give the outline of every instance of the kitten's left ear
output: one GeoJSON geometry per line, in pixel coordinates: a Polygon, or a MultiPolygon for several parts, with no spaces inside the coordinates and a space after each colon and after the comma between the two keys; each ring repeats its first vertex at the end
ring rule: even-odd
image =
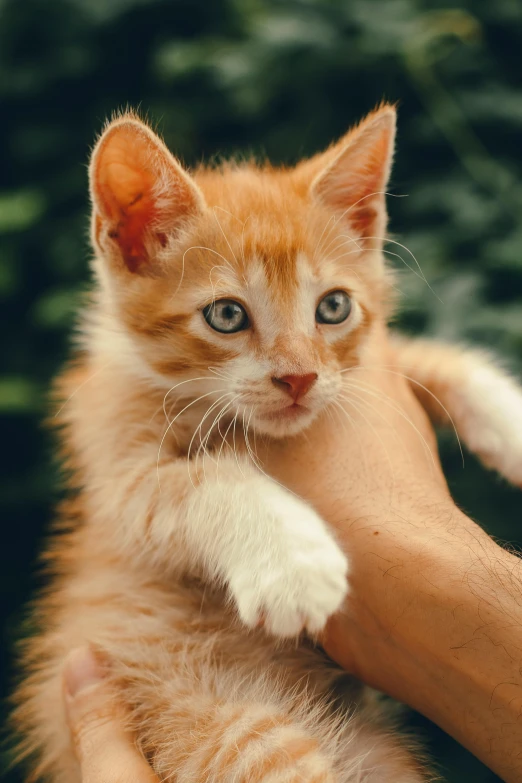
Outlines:
{"type": "MultiPolygon", "coordinates": [[[[369,238],[382,237],[386,226],[385,191],[390,173],[393,156],[396,124],[396,111],[391,105],[385,105],[368,116],[361,124],[351,131],[337,144],[326,153],[326,165],[315,178],[311,187],[311,193],[333,210],[342,214],[358,236],[369,238]]],[[[379,240],[374,240],[375,245],[379,245],[379,240]]]]}

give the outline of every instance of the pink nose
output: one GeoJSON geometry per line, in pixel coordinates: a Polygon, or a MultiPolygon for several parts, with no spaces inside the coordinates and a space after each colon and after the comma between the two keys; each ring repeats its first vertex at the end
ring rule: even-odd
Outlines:
{"type": "Polygon", "coordinates": [[[286,375],[279,378],[273,377],[272,382],[293,398],[294,402],[307,393],[318,377],[317,373],[310,373],[302,375],[286,375]]]}

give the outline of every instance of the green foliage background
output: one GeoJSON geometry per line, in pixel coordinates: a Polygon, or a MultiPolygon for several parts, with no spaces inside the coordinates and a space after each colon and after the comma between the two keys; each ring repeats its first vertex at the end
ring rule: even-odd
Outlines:
{"type": "MultiPolygon", "coordinates": [[[[522,5],[517,0],[227,0],[0,0],[0,286],[3,375],[0,381],[0,413],[4,427],[0,492],[3,506],[0,581],[1,607],[6,620],[1,659],[3,692],[10,676],[10,646],[20,624],[22,605],[34,587],[34,561],[57,493],[47,436],[41,428],[49,380],[64,359],[77,298],[88,276],[86,162],[90,145],[106,117],[117,107],[140,106],[157,124],[171,147],[187,162],[239,149],[265,153],[271,160],[291,162],[326,145],[383,97],[400,102],[398,155],[391,192],[409,197],[390,199],[391,231],[417,256],[436,296],[409,270],[401,271],[402,313],[399,320],[403,328],[486,345],[499,352],[517,372],[522,361],[522,91],[522,5]]],[[[456,498],[494,534],[513,543],[519,538],[522,496],[485,472],[469,457],[463,470],[453,438],[442,441],[445,466],[456,498]]],[[[410,720],[426,736],[447,781],[489,783],[497,778],[421,717],[410,720]]]]}

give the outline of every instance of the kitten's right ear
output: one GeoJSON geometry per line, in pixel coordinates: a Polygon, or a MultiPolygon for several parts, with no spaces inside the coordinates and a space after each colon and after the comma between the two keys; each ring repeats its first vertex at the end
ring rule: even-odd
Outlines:
{"type": "Polygon", "coordinates": [[[90,188],[92,203],[92,230],[93,242],[102,255],[122,268],[141,275],[153,274],[155,269],[154,261],[159,251],[167,244],[169,237],[175,235],[186,221],[204,209],[204,200],[200,190],[158,137],[142,122],[132,115],[126,115],[110,123],[99,139],[91,157],[90,172],[90,188]]]}

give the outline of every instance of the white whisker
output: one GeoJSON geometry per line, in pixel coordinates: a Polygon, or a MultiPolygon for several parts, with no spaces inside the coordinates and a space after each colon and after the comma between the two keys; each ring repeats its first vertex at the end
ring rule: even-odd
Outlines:
{"type": "Polygon", "coordinates": [[[314,262],[315,261],[317,252],[319,248],[324,235],[331,221],[335,219],[335,215],[331,215],[325,225],[317,243],[314,252],[312,256],[312,262],[314,262]]]}
{"type": "Polygon", "coordinates": [[[169,299],[169,303],[172,302],[178,293],[183,281],[185,272],[185,257],[188,252],[194,248],[189,248],[183,253],[182,260],[182,268],[181,272],[180,279],[176,288],[176,289],[169,299]]]}
{"type": "Polygon", "coordinates": [[[214,217],[223,236],[236,263],[237,266],[238,264],[237,257],[236,257],[234,252],[228,239],[218,219],[214,208],[214,217]]]}
{"type": "MultiPolygon", "coordinates": [[[[327,255],[332,244],[337,240],[342,238],[356,245],[360,252],[364,252],[360,246],[355,238],[349,235],[345,234],[337,234],[330,242],[324,250],[324,254],[327,255]]],[[[334,252],[336,251],[331,251],[334,252]]]]}
{"type": "Polygon", "coordinates": [[[217,251],[213,249],[206,246],[199,246],[195,245],[185,250],[185,254],[192,250],[202,250],[207,251],[216,255],[220,258],[232,269],[234,268],[231,265],[229,260],[217,251]]]}
{"type": "MultiPolygon", "coordinates": [[[[211,413],[220,403],[223,399],[231,394],[231,392],[225,392],[215,401],[211,404],[204,415],[201,419],[190,440],[187,452],[187,465],[189,474],[189,478],[192,480],[190,474],[190,468],[189,466],[191,449],[195,438],[196,438],[199,432],[201,436],[203,424],[211,413]]],[[[197,475],[197,457],[196,459],[195,469],[196,471],[196,477],[197,475]]]]}
{"type": "MultiPolygon", "coordinates": [[[[351,379],[348,386],[344,389],[353,393],[354,388],[362,394],[370,395],[386,405],[399,414],[404,413],[388,399],[386,395],[377,391],[356,383],[354,383],[351,379]]],[[[377,407],[370,408],[387,424],[391,426],[390,423],[378,409],[377,407]]],[[[404,445],[395,427],[392,426],[391,428],[396,439],[403,447],[404,445]]],[[[357,399],[360,399],[362,403],[363,399],[356,395],[357,399]]],[[[363,402],[369,404],[367,400],[363,402]]]]}
{"type": "Polygon", "coordinates": [[[426,279],[415,269],[407,263],[403,257],[399,254],[389,250],[383,248],[381,252],[384,254],[398,258],[406,267],[410,271],[422,281],[427,283],[426,279]]]}
{"type": "MultiPolygon", "coordinates": [[[[215,416],[211,426],[208,431],[205,437],[198,448],[196,455],[196,475],[197,473],[197,467],[199,455],[202,449],[203,453],[202,461],[204,480],[207,480],[205,464],[205,457],[209,457],[217,466],[217,462],[207,448],[210,439],[215,426],[219,427],[219,423],[234,401],[235,397],[232,400],[224,404],[215,416]]],[[[216,477],[218,481],[220,480],[216,471],[216,477]]]]}
{"type": "MultiPolygon", "coordinates": [[[[254,454],[251,448],[245,422],[245,417],[246,409],[244,409],[242,418],[243,420],[243,428],[245,439],[245,443],[247,450],[247,452],[257,470],[269,480],[275,483],[286,491],[296,496],[298,495],[282,484],[273,477],[269,475],[264,471],[258,458],[254,454]]],[[[253,414],[257,406],[252,406],[248,421],[249,424],[253,414]]]]}
{"type": "Polygon", "coordinates": [[[170,421],[162,438],[160,444],[158,451],[157,463],[156,468],[157,472],[158,486],[161,493],[161,489],[159,473],[159,465],[161,450],[166,437],[169,432],[178,418],[189,408],[201,400],[211,395],[216,393],[223,392],[223,389],[211,391],[195,399],[190,402],[176,415],[172,421],[170,421]]]}
{"type": "Polygon", "coordinates": [[[407,194],[394,194],[384,191],[378,191],[367,194],[354,202],[336,218],[332,228],[336,225],[341,222],[344,217],[353,209],[359,204],[363,201],[374,196],[381,195],[392,197],[399,198],[407,197],[407,194]]]}
{"type": "Polygon", "coordinates": [[[403,378],[422,389],[433,399],[434,399],[444,412],[451,424],[457,441],[461,457],[463,467],[465,467],[464,453],[462,447],[461,441],[454,421],[448,410],[441,401],[431,390],[415,379],[395,369],[395,364],[392,370],[389,365],[360,365],[340,370],[341,374],[352,371],[370,369],[391,373],[403,378]]]}
{"type": "Polygon", "coordinates": [[[217,209],[227,214],[231,217],[233,218],[243,225],[244,225],[244,222],[239,218],[231,212],[228,210],[219,205],[216,205],[213,207],[214,211],[217,209]]]}
{"type": "MultiPolygon", "coordinates": [[[[380,195],[391,197],[400,198],[407,197],[407,194],[393,194],[386,191],[377,191],[365,195],[352,204],[338,216],[336,217],[334,222],[326,238],[328,237],[335,226],[342,221],[345,216],[360,203],[365,200],[371,198],[375,196],[380,195]]],[[[351,238],[354,242],[356,241],[352,238],[351,238]]],[[[324,251],[326,252],[328,248],[324,251]]]]}
{"type": "Polygon", "coordinates": [[[219,377],[221,377],[224,379],[236,380],[236,379],[233,375],[222,368],[210,367],[210,365],[207,369],[219,377]]]}
{"type": "Polygon", "coordinates": [[[351,245],[355,244],[357,245],[356,249],[351,251],[354,254],[360,254],[364,250],[351,238],[347,239],[345,234],[337,236],[339,243],[332,248],[333,239],[329,246],[329,252],[325,256],[323,262],[324,263],[331,261],[331,255],[339,250],[346,245],[351,245]]]}
{"type": "MultiPolygon", "coordinates": [[[[410,249],[403,244],[397,241],[388,237],[370,236],[363,239],[368,240],[372,239],[379,240],[385,243],[391,243],[403,249],[411,256],[419,271],[422,280],[425,282],[429,289],[442,305],[444,304],[432,288],[430,284],[425,276],[421,266],[416,257],[410,249]]],[[[401,256],[397,256],[401,259],[405,263],[401,256]]]]}
{"type": "Polygon", "coordinates": [[[199,376],[201,377],[191,378],[180,382],[171,387],[166,393],[164,397],[164,405],[166,400],[170,393],[180,386],[193,382],[201,380],[208,380],[215,381],[215,378],[211,376],[199,376]]]}
{"type": "Polygon", "coordinates": [[[242,477],[244,478],[244,473],[238,458],[236,446],[236,427],[239,413],[239,409],[238,409],[234,418],[233,437],[233,449],[239,471],[242,477]]]}
{"type": "MultiPolygon", "coordinates": [[[[393,408],[412,428],[420,438],[431,460],[433,467],[436,468],[436,462],[432,451],[429,445],[424,437],[421,432],[403,410],[398,407],[393,408]]],[[[386,419],[380,414],[384,421],[388,423],[386,419]]],[[[388,407],[392,407],[391,403],[388,407]]],[[[384,399],[380,401],[385,402],[384,399]]]]}
{"type": "MultiPolygon", "coordinates": [[[[231,420],[222,438],[221,444],[218,452],[216,466],[216,475],[219,476],[219,465],[220,459],[223,449],[225,445],[228,434],[234,423],[237,419],[238,413],[236,409],[236,414],[231,420]]],[[[238,394],[230,401],[229,406],[230,406],[241,396],[238,394]]]]}

